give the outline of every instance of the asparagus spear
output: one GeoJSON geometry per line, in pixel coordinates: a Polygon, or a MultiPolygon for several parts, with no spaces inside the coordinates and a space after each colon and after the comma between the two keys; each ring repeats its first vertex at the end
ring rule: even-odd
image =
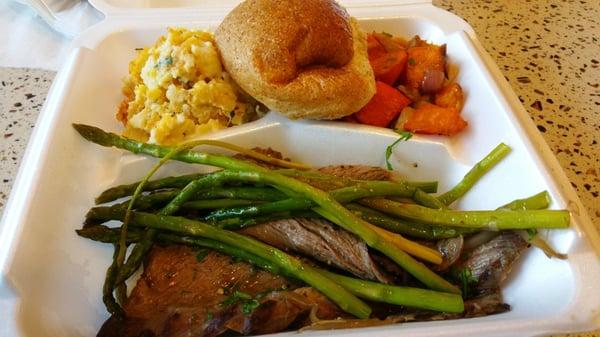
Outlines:
{"type": "MultiPolygon", "coordinates": [[[[147,210],[163,206],[176,196],[180,192],[177,190],[172,191],[167,191],[157,192],[140,197],[134,202],[134,208],[138,210],[147,210]]],[[[97,206],[90,209],[86,215],[86,219],[84,223],[84,227],[86,226],[98,224],[102,222],[110,220],[106,218],[106,207],[101,207],[97,206]]],[[[111,208],[125,211],[129,205],[129,200],[124,202],[112,205],[111,208]]]]}
{"type": "Polygon", "coordinates": [[[362,206],[354,203],[346,204],[346,207],[365,220],[370,223],[386,229],[393,232],[407,235],[412,237],[430,240],[435,240],[455,237],[464,234],[471,233],[476,230],[463,228],[456,228],[444,226],[432,226],[424,224],[412,222],[405,220],[391,217],[385,214],[367,207],[362,206]]]}
{"type": "MultiPolygon", "coordinates": [[[[360,182],[353,186],[337,189],[330,192],[331,196],[337,201],[341,203],[346,203],[363,197],[390,195],[406,197],[412,196],[415,192],[415,188],[403,183],[394,183],[383,181],[371,181],[367,182],[360,182]]],[[[219,220],[232,217],[246,216],[245,217],[274,212],[293,211],[308,209],[315,206],[315,205],[310,199],[290,198],[265,204],[253,206],[216,210],[207,216],[205,220],[219,220]]]]}
{"type": "Polygon", "coordinates": [[[263,203],[260,201],[241,199],[211,199],[209,200],[202,200],[188,201],[182,205],[182,209],[187,210],[200,210],[215,209],[235,207],[244,206],[248,206],[259,205],[263,203]]]}
{"type": "Polygon", "coordinates": [[[200,191],[196,194],[195,199],[200,199],[200,200],[220,198],[237,199],[243,199],[261,201],[275,201],[287,198],[287,195],[276,189],[269,187],[220,187],[216,188],[211,188],[200,191]]]}
{"type": "Polygon", "coordinates": [[[570,216],[568,211],[560,210],[537,210],[515,211],[502,210],[488,211],[467,211],[445,210],[436,210],[417,205],[404,204],[380,198],[366,198],[361,200],[360,203],[385,213],[409,220],[433,225],[495,230],[514,229],[545,228],[566,228],[569,226],[570,216]]]}
{"type": "MultiPolygon", "coordinates": [[[[464,308],[462,297],[458,295],[416,288],[385,285],[375,282],[362,280],[337,274],[321,269],[316,269],[339,284],[357,297],[373,301],[424,309],[446,312],[462,312],[464,308]]],[[[243,260],[268,270],[276,274],[284,273],[279,267],[262,258],[218,241],[202,238],[188,237],[165,233],[158,233],[157,240],[167,243],[178,243],[209,248],[243,260]]],[[[79,235],[97,241],[111,243],[118,239],[118,231],[102,226],[92,227],[77,231],[79,235]]],[[[139,235],[130,231],[128,239],[132,242],[139,239],[139,235]]]]}
{"type": "MultiPolygon", "coordinates": [[[[330,214],[335,215],[335,223],[363,239],[368,246],[380,251],[397,263],[406,265],[406,253],[399,251],[395,245],[374,231],[368,224],[338,203],[329,193],[317,189],[307,184],[271,171],[250,163],[223,156],[188,150],[184,150],[174,155],[172,159],[193,163],[217,166],[236,171],[230,171],[231,177],[239,180],[265,183],[293,193],[292,197],[301,196],[311,200],[321,208],[330,214]]],[[[157,157],[164,157],[171,152],[172,148],[151,144],[147,144],[122,137],[112,133],[105,132],[98,128],[74,123],[74,128],[86,139],[103,146],[113,146],[136,153],[142,153],[157,157]]],[[[415,277],[428,286],[435,290],[458,293],[460,290],[431,271],[425,272],[419,269],[415,277]]],[[[417,271],[414,267],[413,272],[417,271]]]]}
{"type": "MultiPolygon", "coordinates": [[[[192,174],[172,177],[168,177],[147,182],[143,187],[143,191],[152,191],[162,189],[178,189],[182,188],[190,182],[190,181],[198,179],[206,175],[207,174],[202,173],[192,174]]],[[[103,191],[95,200],[95,204],[101,204],[113,201],[123,197],[132,195],[140,182],[134,182],[136,183],[115,186],[103,191]]]]}
{"type": "Polygon", "coordinates": [[[499,209],[505,209],[518,211],[519,210],[535,210],[544,209],[550,206],[550,197],[547,191],[543,191],[527,198],[513,200],[513,201],[507,204],[500,207],[499,209]]]}
{"type": "MultiPolygon", "coordinates": [[[[355,180],[322,173],[317,171],[304,171],[292,169],[279,169],[281,170],[276,170],[276,172],[289,177],[300,178],[304,178],[313,181],[325,181],[329,185],[333,184],[338,186],[338,188],[353,186],[358,184],[371,182],[371,180],[355,180]]],[[[437,186],[439,184],[435,181],[411,181],[393,180],[392,183],[397,183],[406,184],[413,187],[421,189],[428,193],[433,193],[437,192],[437,186]]]]}
{"type": "Polygon", "coordinates": [[[449,205],[467,193],[480,178],[505,157],[511,150],[506,144],[502,143],[495,148],[471,169],[457,185],[447,192],[438,197],[441,202],[446,205],[449,205]]]}
{"type": "Polygon", "coordinates": [[[118,270],[117,262],[117,258],[119,251],[118,243],[120,234],[117,232],[114,241],[112,241],[114,248],[113,258],[111,264],[106,272],[105,280],[103,286],[103,294],[102,298],[106,308],[109,313],[117,315],[123,315],[123,310],[114,298],[113,291],[116,285],[116,278],[118,270]]]}

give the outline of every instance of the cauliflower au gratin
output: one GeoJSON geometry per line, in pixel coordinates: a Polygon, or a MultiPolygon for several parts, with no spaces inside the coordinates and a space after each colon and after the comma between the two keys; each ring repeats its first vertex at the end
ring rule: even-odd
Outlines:
{"type": "Polygon", "coordinates": [[[241,92],[223,69],[212,33],[202,31],[179,28],[169,28],[166,36],[161,36],[152,47],[142,49],[129,65],[129,74],[124,80],[123,93],[126,97],[119,107],[117,117],[125,126],[124,136],[151,143],[169,145],[176,144],[205,133],[244,123],[257,117],[252,105],[241,100],[241,92]]]}

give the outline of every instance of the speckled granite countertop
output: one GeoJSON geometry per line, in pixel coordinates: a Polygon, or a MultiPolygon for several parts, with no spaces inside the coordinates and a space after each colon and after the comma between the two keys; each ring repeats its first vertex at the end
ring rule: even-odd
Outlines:
{"type": "MultiPolygon", "coordinates": [[[[600,228],[600,114],[600,10],[600,3],[595,1],[545,1],[541,0],[513,1],[434,0],[434,4],[460,16],[472,25],[485,48],[496,62],[529,112],[531,117],[557,157],[595,224],[600,228]]],[[[41,70],[0,68],[0,215],[6,201],[31,131],[55,73],[41,70]]],[[[600,331],[577,336],[600,336],[600,331]]]]}

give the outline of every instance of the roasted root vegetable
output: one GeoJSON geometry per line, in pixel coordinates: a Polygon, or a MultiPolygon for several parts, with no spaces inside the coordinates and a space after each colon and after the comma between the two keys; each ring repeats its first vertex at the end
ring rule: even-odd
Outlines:
{"type": "Polygon", "coordinates": [[[355,114],[356,119],[361,123],[376,126],[385,127],[389,126],[391,122],[395,120],[403,109],[410,104],[410,100],[399,91],[383,82],[377,81],[376,84],[376,93],[366,106],[365,106],[355,114]]]}
{"type": "Polygon", "coordinates": [[[462,89],[460,85],[456,83],[452,83],[443,87],[440,91],[436,93],[434,100],[435,104],[441,107],[451,107],[455,108],[460,112],[464,104],[464,95],[462,89]]]}
{"type": "Polygon", "coordinates": [[[392,85],[398,80],[405,70],[408,56],[405,45],[400,41],[384,34],[373,33],[368,35],[368,48],[369,60],[374,72],[376,80],[392,85]]]}
{"type": "Polygon", "coordinates": [[[464,129],[468,124],[461,116],[459,110],[453,107],[442,107],[428,103],[423,103],[417,108],[412,110],[411,114],[407,117],[406,122],[401,126],[405,130],[410,131],[415,133],[434,134],[450,136],[456,134],[464,129]]]}
{"type": "Polygon", "coordinates": [[[390,85],[394,84],[404,71],[406,67],[408,53],[404,50],[399,50],[397,51],[389,52],[381,55],[375,58],[370,58],[370,63],[374,72],[376,80],[381,81],[390,85]]]}
{"type": "Polygon", "coordinates": [[[446,57],[446,46],[444,45],[440,46],[431,44],[422,43],[417,46],[408,49],[408,57],[406,73],[406,85],[409,87],[422,89],[423,84],[426,74],[430,74],[445,71],[446,57]]]}
{"type": "Polygon", "coordinates": [[[423,40],[416,36],[408,42],[402,39],[386,33],[372,33],[367,36],[369,60],[377,83],[377,92],[370,102],[358,112],[341,120],[348,122],[366,124],[383,127],[387,127],[419,133],[452,136],[467,127],[467,122],[460,115],[464,102],[464,95],[460,85],[448,79],[446,71],[446,45],[435,45],[423,40]],[[395,89],[388,86],[397,86],[395,89]]]}

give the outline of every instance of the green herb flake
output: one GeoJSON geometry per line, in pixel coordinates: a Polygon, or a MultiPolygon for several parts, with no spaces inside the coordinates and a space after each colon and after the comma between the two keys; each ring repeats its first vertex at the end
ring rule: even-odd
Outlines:
{"type": "Polygon", "coordinates": [[[207,255],[208,255],[209,251],[208,249],[204,249],[202,248],[197,250],[196,259],[198,262],[202,262],[207,255]]]}
{"type": "Polygon", "coordinates": [[[158,68],[163,66],[172,65],[173,63],[173,58],[169,56],[163,59],[161,59],[155,64],[155,68],[158,68]]]}
{"type": "Polygon", "coordinates": [[[252,300],[244,301],[242,304],[242,311],[244,315],[248,315],[248,314],[252,313],[253,310],[260,306],[260,302],[254,299],[250,299],[252,300]]]}
{"type": "Polygon", "coordinates": [[[251,300],[252,296],[246,293],[239,291],[235,291],[235,292],[221,303],[224,305],[231,305],[239,302],[243,300],[251,300]]]}
{"type": "Polygon", "coordinates": [[[246,293],[240,291],[236,291],[221,303],[222,306],[225,306],[239,304],[244,315],[248,315],[261,304],[257,299],[252,298],[252,296],[246,293]]]}
{"type": "Polygon", "coordinates": [[[393,35],[384,31],[380,34],[384,34],[383,35],[391,38],[392,36],[393,38],[393,35]]]}
{"type": "Polygon", "coordinates": [[[411,66],[413,66],[417,63],[416,62],[413,58],[409,58],[408,60],[408,64],[411,66]]]}
{"type": "Polygon", "coordinates": [[[462,294],[463,298],[468,298],[470,290],[472,285],[476,284],[479,280],[477,278],[473,276],[472,271],[468,268],[463,268],[459,273],[459,279],[461,283],[462,294]]]}
{"type": "Polygon", "coordinates": [[[211,312],[209,312],[206,317],[206,320],[212,320],[214,318],[214,314],[211,312]]]}
{"type": "Polygon", "coordinates": [[[400,135],[400,138],[398,139],[386,148],[385,154],[386,162],[387,169],[391,171],[393,168],[389,160],[392,154],[393,149],[396,145],[402,141],[408,141],[413,135],[412,133],[405,131],[394,130],[400,135]]]}
{"type": "Polygon", "coordinates": [[[531,241],[538,233],[536,229],[532,228],[533,229],[526,229],[526,231],[528,235],[528,241],[531,241]]]}

